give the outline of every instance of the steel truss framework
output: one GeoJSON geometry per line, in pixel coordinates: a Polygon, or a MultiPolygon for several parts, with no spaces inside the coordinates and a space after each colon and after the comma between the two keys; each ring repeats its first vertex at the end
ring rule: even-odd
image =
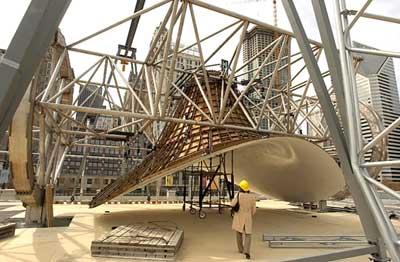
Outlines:
{"type": "MultiPolygon", "coordinates": [[[[373,247],[363,249],[367,254],[374,250],[373,258],[378,261],[386,259],[386,249],[394,261],[400,261],[399,244],[395,231],[376,193],[375,186],[400,199],[399,195],[372,178],[367,168],[398,164],[400,161],[375,161],[385,158],[379,157],[371,162],[366,162],[363,157],[367,152],[381,146],[387,134],[400,124],[400,120],[396,120],[391,126],[376,134],[372,140],[365,144],[359,132],[360,117],[354,76],[358,65],[352,58],[352,51],[400,57],[398,53],[352,48],[350,38],[350,30],[361,16],[399,24],[398,19],[364,13],[372,0],[368,0],[364,7],[357,12],[348,11],[343,0],[335,0],[338,25],[338,47],[336,47],[324,2],[320,0],[312,0],[323,44],[307,38],[293,1],[282,0],[295,34],[253,19],[197,0],[163,0],[65,47],[58,60],[54,62],[54,69],[47,87],[34,97],[39,125],[35,127],[33,139],[39,141],[40,163],[38,177],[51,183],[56,182],[60,173],[63,160],[71,146],[85,144],[88,138],[123,139],[143,133],[155,144],[159,138],[153,126],[160,122],[171,122],[176,124],[227,129],[279,136],[296,136],[319,144],[332,138],[349,188],[355,200],[367,238],[373,247]],[[124,57],[83,49],[79,45],[120,25],[160,7],[167,7],[167,11],[152,42],[148,53],[143,60],[124,57]],[[240,57],[246,33],[253,25],[276,33],[274,41],[247,62],[242,63],[240,57]],[[65,81],[60,75],[60,70],[68,52],[76,52],[89,57],[97,57],[97,61],[72,80],[65,81]],[[232,23],[208,35],[201,35],[196,14],[199,8],[232,18],[232,23]],[[89,126],[78,114],[115,118],[119,124],[106,130],[100,130],[89,126]],[[229,42],[235,42],[235,47],[230,54],[223,55],[230,58],[227,70],[210,73],[214,68],[213,59],[229,42]],[[181,68],[177,66],[179,55],[195,46],[199,51],[200,65],[190,68],[181,68]],[[175,101],[183,99],[196,110],[200,117],[196,119],[177,118],[175,101]],[[198,105],[183,91],[188,80],[195,83],[205,105],[198,105]],[[248,63],[263,56],[261,66],[251,69],[254,75],[245,83],[240,82],[241,77],[248,73],[248,63]],[[183,48],[179,44],[188,24],[194,35],[193,44],[183,48]],[[204,49],[205,41],[225,34],[225,39],[213,50],[204,49]],[[227,121],[238,109],[245,118],[248,125],[233,124],[227,121]],[[134,73],[134,78],[128,78],[117,62],[127,63],[134,73]],[[324,52],[330,71],[320,69],[318,62],[324,52]],[[62,96],[71,91],[79,95],[71,102],[63,102],[62,96]],[[298,41],[298,52],[284,52],[294,44],[293,37],[298,41]],[[264,67],[273,67],[272,72],[260,79],[260,75],[264,67]],[[94,103],[98,98],[105,103],[105,108],[97,108],[94,103]],[[216,81],[220,83],[218,87],[218,101],[213,101],[216,81]],[[289,71],[289,77],[284,82],[278,81],[281,75],[289,71]],[[255,94],[261,99],[255,103],[249,94],[255,94]],[[308,70],[309,79],[301,79],[308,70]],[[305,135],[300,131],[305,125],[307,129],[305,135]],[[266,127],[261,124],[266,118],[268,123],[266,127]],[[356,15],[349,23],[349,15],[356,15]],[[82,99],[84,91],[90,94],[82,99]],[[56,166],[55,155],[59,156],[56,166]]],[[[0,65],[11,71],[13,64],[8,61],[24,62],[8,52],[0,65]]],[[[69,2],[60,0],[57,6],[58,13],[49,20],[60,20],[63,14],[62,7],[68,6],[69,2]]],[[[23,31],[28,29],[27,23],[21,23],[17,36],[22,37],[23,31]]],[[[33,0],[27,14],[32,14],[39,1],[33,0]]],[[[40,7],[48,12],[55,8],[50,2],[40,7]]],[[[347,256],[359,255],[361,251],[347,252],[347,256]]],[[[33,74],[33,68],[25,68],[23,73],[33,74]]],[[[45,27],[43,31],[50,35],[54,29],[45,27]]],[[[14,45],[15,50],[20,51],[27,47],[14,45]]],[[[36,42],[40,40],[32,38],[27,41],[36,42]]],[[[39,58],[31,57],[37,63],[39,58]]],[[[6,111],[2,103],[2,112],[6,111]]],[[[336,256],[343,258],[343,254],[336,256]]],[[[5,86],[11,88],[12,84],[5,86]]]]}
{"type": "MultiPolygon", "coordinates": [[[[265,135],[296,136],[316,142],[326,141],[329,137],[329,132],[326,126],[322,124],[323,118],[318,100],[313,93],[313,85],[310,79],[301,81],[300,76],[306,73],[304,62],[300,53],[285,52],[291,45],[291,33],[244,16],[197,1],[161,1],[65,47],[65,53],[74,52],[80,53],[85,57],[98,57],[89,68],[67,83],[61,81],[58,70],[65,56],[60,56],[47,87],[34,98],[42,115],[44,128],[36,128],[54,132],[63,138],[63,156],[73,146],[80,145],[89,138],[124,139],[127,135],[115,134],[121,131],[133,136],[143,133],[155,144],[159,139],[159,135],[155,134],[153,125],[159,122],[169,122],[188,125],[229,129],[240,131],[258,132],[265,135]],[[123,23],[165,5],[167,11],[150,45],[150,50],[143,61],[79,48],[78,45],[112,29],[123,23]],[[239,62],[245,34],[251,26],[256,26],[272,31],[276,36],[274,41],[245,63],[239,62]],[[214,13],[230,17],[233,22],[210,34],[204,36],[200,34],[195,11],[205,8],[214,13]],[[212,63],[212,58],[229,42],[235,42],[234,52],[224,56],[230,57],[229,69],[221,73],[211,73],[215,67],[212,63]],[[120,124],[107,130],[97,130],[93,127],[88,127],[85,117],[77,118],[78,114],[90,115],[98,117],[110,117],[117,120],[120,124]],[[200,59],[200,65],[192,68],[181,68],[177,66],[177,56],[192,47],[197,47],[200,59]],[[201,116],[193,119],[175,113],[177,101],[182,99],[195,108],[201,116]],[[239,78],[246,74],[247,64],[263,56],[263,61],[259,67],[252,69],[253,75],[243,87],[241,92],[236,91],[240,85],[239,78]],[[191,98],[183,89],[186,83],[194,80],[206,107],[191,98]],[[193,44],[183,48],[179,45],[186,24],[194,33],[193,44]],[[204,50],[203,45],[206,41],[224,33],[226,38],[213,50],[204,50]],[[228,121],[236,110],[242,111],[250,125],[233,123],[228,121]],[[60,103],[60,99],[65,93],[75,89],[78,94],[72,103],[60,103]],[[125,75],[118,62],[127,63],[134,73],[135,77],[130,79],[125,75]],[[210,85],[219,80],[218,101],[214,101],[216,89],[210,85]],[[280,75],[291,71],[293,75],[286,78],[285,82],[278,82],[280,75]],[[268,66],[273,69],[271,73],[260,78],[261,71],[268,66]],[[100,99],[105,102],[107,108],[98,108],[95,101],[100,99]],[[259,102],[254,102],[249,96],[250,92],[259,96],[259,102]],[[310,130],[307,134],[301,134],[300,129],[306,124],[310,130]],[[264,81],[266,92],[260,92],[260,81],[264,81]],[[260,125],[266,118],[269,124],[266,128],[260,125]],[[81,99],[86,91],[91,94],[81,99]],[[298,70],[292,69],[298,64],[298,70]],[[228,99],[232,95],[234,100],[228,99]],[[314,115],[321,115],[317,119],[314,115]]],[[[319,59],[323,51],[321,44],[310,40],[315,57],[319,59]]],[[[43,146],[42,155],[44,163],[53,152],[60,149],[43,146]]],[[[63,161],[59,161],[55,171],[51,176],[54,184],[60,174],[63,161]]],[[[328,77],[330,72],[325,72],[323,76],[328,77]]]]}
{"type": "MultiPolygon", "coordinates": [[[[299,81],[295,82],[306,70],[300,53],[285,55],[283,51],[290,45],[292,34],[269,25],[195,0],[182,2],[165,0],[88,36],[67,46],[65,50],[89,55],[98,56],[98,60],[69,84],[60,86],[56,81],[48,85],[45,91],[37,97],[38,102],[47,114],[57,112],[64,119],[55,126],[63,133],[72,133],[62,129],[62,125],[69,121],[89,133],[90,136],[107,137],[114,131],[144,132],[153,143],[159,138],[148,128],[155,122],[161,121],[229,128],[285,135],[292,135],[319,141],[328,140],[329,132],[320,119],[316,119],[310,116],[321,111],[317,98],[312,93],[312,80],[299,81]],[[168,11],[160,26],[159,30],[152,41],[149,53],[143,61],[81,49],[76,46],[127,21],[163,5],[169,5],[168,11]],[[205,117],[206,121],[197,121],[173,118],[173,101],[177,99],[187,99],[192,105],[193,103],[182,91],[182,86],[192,78],[196,79],[210,113],[201,112],[205,117]],[[261,51],[248,62],[240,64],[239,59],[246,31],[253,25],[268,29],[279,34],[275,41],[261,51]],[[205,36],[199,34],[195,12],[199,6],[235,18],[233,23],[205,36]],[[77,112],[109,116],[122,119],[122,124],[104,132],[88,129],[84,123],[77,121],[74,117],[77,112]],[[209,76],[209,71],[216,67],[209,61],[230,41],[237,41],[234,36],[240,36],[238,41],[229,62],[230,71],[217,76],[209,76]],[[192,47],[197,47],[201,62],[197,67],[181,69],[177,67],[177,56],[192,47]],[[227,85],[220,88],[222,93],[217,114],[217,109],[212,107],[210,86],[208,78],[226,79],[227,85]],[[247,65],[261,56],[265,57],[260,67],[252,69],[253,75],[246,85],[242,85],[243,91],[238,94],[233,91],[240,83],[239,78],[246,74],[247,65]],[[236,108],[243,110],[252,127],[226,125],[226,121],[236,108]],[[194,43],[184,48],[178,48],[184,24],[191,22],[195,33],[194,43]],[[202,48],[203,42],[223,33],[230,33],[224,41],[213,51],[207,54],[202,48]],[[77,83],[81,87],[79,94],[72,104],[58,104],[56,99],[69,89],[77,88],[77,83]],[[128,62],[131,68],[140,68],[134,80],[130,82],[118,65],[118,61],[128,62]],[[277,84],[277,79],[285,69],[287,71],[295,64],[299,65],[303,64],[286,82],[277,84]],[[96,97],[103,100],[107,105],[106,109],[95,108],[87,102],[96,97]],[[268,66],[274,68],[272,73],[260,79],[261,70],[268,66]],[[303,135],[299,131],[306,122],[313,131],[303,135]],[[85,101],[79,101],[79,96],[87,89],[91,94],[85,101]],[[260,92],[260,80],[267,80],[266,92],[260,92]],[[253,102],[249,94],[254,92],[261,98],[259,103],[253,102]],[[237,97],[233,105],[226,105],[230,93],[237,97]],[[204,91],[198,79],[202,76],[206,79],[204,91]],[[268,127],[261,127],[261,122],[266,118],[270,121],[268,127]],[[103,82],[92,81],[98,74],[102,75],[103,82]],[[272,107],[272,101],[279,101],[278,106],[272,107]],[[174,32],[176,32],[176,38],[172,47],[174,32]],[[179,74],[179,79],[173,79],[175,74],[179,74]],[[62,110],[71,112],[69,114],[61,113],[62,110]]],[[[311,40],[314,55],[319,58],[322,52],[321,44],[311,40]]],[[[56,123],[48,121],[49,127],[56,123]]],[[[55,69],[53,76],[59,74],[55,69]]],[[[330,76],[327,71],[324,76],[330,76]]]]}
{"type": "MultiPolygon", "coordinates": [[[[336,89],[337,102],[343,125],[342,127],[334,111],[321,76],[321,72],[309,46],[306,42],[306,34],[293,1],[283,0],[284,6],[305,60],[313,82],[318,83],[317,94],[322,107],[333,139],[340,158],[346,180],[355,201],[368,241],[378,246],[378,252],[374,254],[374,260],[379,261],[385,261],[389,260],[400,261],[400,243],[396,231],[388,217],[381,201],[377,195],[376,189],[380,189],[399,199],[400,197],[397,193],[372,178],[369,173],[367,167],[395,165],[399,161],[379,161],[366,163],[364,156],[365,152],[389,134],[399,123],[399,118],[381,132],[372,140],[365,144],[361,136],[357,89],[354,72],[356,71],[353,61],[354,52],[387,56],[392,57],[399,57],[398,53],[365,49],[353,48],[350,33],[352,28],[362,16],[373,19],[395,23],[399,23],[399,19],[364,13],[373,0],[367,0],[351,21],[349,16],[354,13],[346,10],[346,0],[334,0],[337,27],[336,29],[338,42],[336,46],[324,0],[313,0],[312,2],[331,75],[332,81],[336,89]]],[[[339,253],[337,257],[344,255],[339,253]]],[[[316,259],[324,259],[320,257],[316,259]]]]}

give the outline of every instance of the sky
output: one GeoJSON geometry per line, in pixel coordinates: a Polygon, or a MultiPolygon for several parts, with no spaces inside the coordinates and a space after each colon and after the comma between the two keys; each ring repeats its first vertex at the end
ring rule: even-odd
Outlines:
{"type": "MultiPolygon", "coordinates": [[[[62,21],[60,27],[69,44],[91,33],[132,14],[135,4],[134,0],[120,0],[116,1],[106,0],[73,0],[62,21]]],[[[400,26],[362,18],[352,31],[353,40],[381,49],[400,52],[398,41],[400,37],[400,26]]],[[[217,6],[272,24],[273,20],[272,13],[272,0],[202,0],[217,6]]],[[[0,18],[0,48],[7,48],[30,1],[26,0],[2,0],[2,10],[0,18]]],[[[155,28],[160,22],[167,9],[163,7],[142,16],[133,46],[138,49],[138,58],[143,59],[147,51],[155,28]]],[[[115,54],[117,50],[117,45],[125,42],[127,32],[130,24],[126,23],[117,28],[78,46],[82,48],[91,49],[110,54],[115,54]]],[[[225,16],[215,14],[195,7],[197,21],[199,28],[200,35],[206,35],[229,23],[234,20],[225,16]]],[[[313,14],[313,9],[309,0],[295,1],[299,13],[309,38],[320,41],[319,34],[313,14]]],[[[375,0],[367,10],[367,12],[396,17],[400,17],[400,5],[397,0],[391,0],[379,1],[375,0]]],[[[84,58],[80,55],[70,53],[72,64],[77,74],[94,62],[94,57],[84,58]]],[[[291,31],[282,3],[278,0],[278,26],[287,30],[291,31]]],[[[186,44],[191,44],[194,38],[191,28],[191,24],[185,22],[184,33],[181,41],[186,44]]],[[[220,38],[216,38],[214,42],[204,43],[204,50],[210,52],[217,42],[223,41],[223,34],[220,38]]],[[[350,4],[349,9],[359,9],[365,0],[346,1],[350,4]]],[[[330,19],[334,24],[333,0],[326,1],[330,19]]],[[[226,51],[222,50],[222,55],[231,52],[237,42],[235,38],[227,44],[226,51]]],[[[399,84],[400,76],[400,62],[395,58],[396,73],[399,84]]],[[[145,8],[159,1],[153,0],[147,0],[145,8]]],[[[216,62],[219,62],[220,56],[216,56],[216,62]]]]}

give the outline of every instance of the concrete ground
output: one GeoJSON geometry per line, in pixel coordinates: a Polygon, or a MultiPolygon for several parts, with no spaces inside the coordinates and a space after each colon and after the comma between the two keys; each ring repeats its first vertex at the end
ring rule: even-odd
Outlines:
{"type": "MultiPolygon", "coordinates": [[[[104,233],[110,231],[112,227],[136,222],[157,221],[172,221],[184,229],[185,237],[177,259],[179,261],[244,261],[243,256],[236,251],[235,235],[231,228],[231,219],[227,209],[222,215],[214,210],[208,210],[208,216],[204,221],[182,210],[182,206],[177,204],[172,205],[124,205],[104,205],[94,209],[90,209],[85,205],[54,205],[55,216],[75,216],[69,227],[47,228],[29,228],[17,229],[15,237],[0,241],[0,261],[24,261],[29,262],[38,261],[42,262],[53,261],[129,261],[124,259],[98,258],[93,258],[90,254],[91,241],[98,238],[104,233]],[[110,211],[109,215],[104,213],[110,211]]],[[[252,248],[252,256],[254,261],[280,261],[286,259],[329,252],[333,249],[288,249],[268,248],[261,238],[264,233],[272,234],[305,235],[357,235],[362,234],[361,226],[357,215],[346,213],[311,213],[296,209],[284,202],[267,200],[256,203],[258,207],[254,220],[252,248]]],[[[9,207],[5,207],[0,211],[22,211],[21,204],[10,203],[9,207]]],[[[346,259],[346,261],[368,261],[366,257],[346,259]]],[[[395,220],[395,226],[400,229],[400,222],[395,220]]],[[[22,212],[15,216],[23,216],[22,212]]]]}

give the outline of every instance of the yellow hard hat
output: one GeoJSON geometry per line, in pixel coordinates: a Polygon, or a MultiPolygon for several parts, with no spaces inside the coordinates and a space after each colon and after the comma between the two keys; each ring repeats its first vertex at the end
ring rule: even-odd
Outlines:
{"type": "Polygon", "coordinates": [[[242,180],[239,184],[239,186],[242,190],[247,191],[249,191],[249,184],[246,180],[242,180]]]}

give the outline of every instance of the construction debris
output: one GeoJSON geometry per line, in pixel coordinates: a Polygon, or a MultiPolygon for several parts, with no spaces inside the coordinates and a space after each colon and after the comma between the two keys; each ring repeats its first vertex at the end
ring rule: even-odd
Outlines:
{"type": "Polygon", "coordinates": [[[91,249],[92,256],[105,257],[115,257],[141,259],[162,260],[175,260],[178,251],[182,243],[184,234],[182,230],[175,227],[168,226],[157,223],[144,223],[136,224],[123,226],[119,226],[99,239],[92,242],[91,249]]]}
{"type": "Polygon", "coordinates": [[[265,234],[263,236],[263,241],[268,242],[268,246],[274,248],[340,248],[357,247],[361,246],[368,245],[368,241],[367,241],[365,236],[285,236],[281,235],[277,236],[272,236],[265,234]]]}

